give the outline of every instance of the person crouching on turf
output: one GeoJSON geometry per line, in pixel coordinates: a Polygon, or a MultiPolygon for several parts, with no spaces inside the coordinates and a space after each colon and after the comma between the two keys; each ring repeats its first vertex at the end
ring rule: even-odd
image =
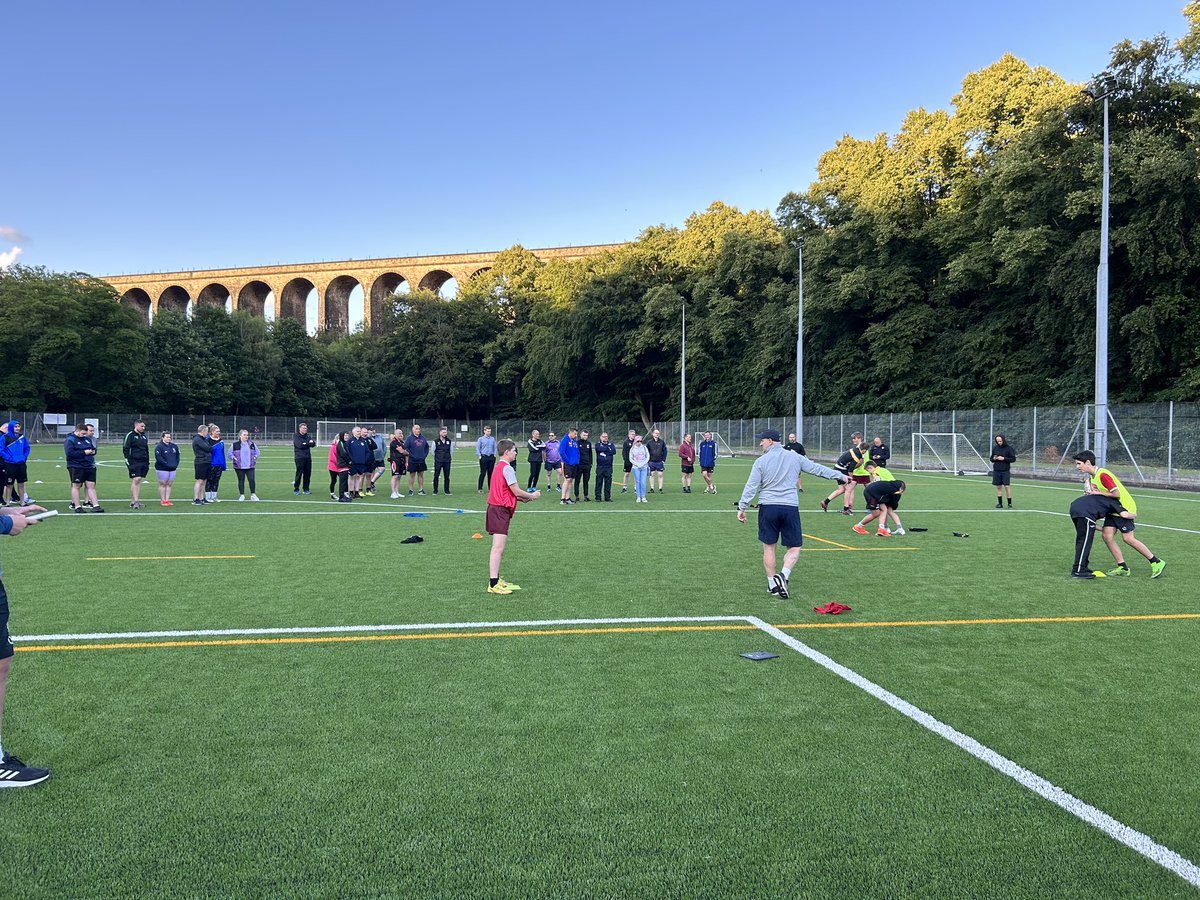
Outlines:
{"type": "MultiPolygon", "coordinates": [[[[889,531],[886,526],[889,514],[895,515],[894,511],[898,508],[900,497],[906,489],[905,481],[896,480],[877,480],[868,485],[864,491],[864,496],[869,514],[851,528],[854,532],[867,535],[866,524],[875,519],[879,519],[876,535],[883,537],[891,536],[893,532],[889,531]]],[[[895,533],[901,535],[905,533],[897,515],[896,519],[897,527],[895,533]]]]}
{"type": "Polygon", "coordinates": [[[519,486],[514,466],[517,454],[515,441],[504,439],[497,443],[498,460],[492,474],[487,502],[485,529],[492,537],[492,545],[489,557],[489,578],[488,593],[506,595],[520,589],[518,585],[505,582],[500,576],[500,570],[512,518],[515,514],[517,501],[527,502],[539,498],[540,492],[535,489],[529,492],[519,486]]]}
{"type": "Polygon", "coordinates": [[[1121,513],[1105,515],[1102,530],[1102,537],[1117,565],[1106,574],[1110,576],[1127,576],[1131,574],[1122,551],[1115,541],[1115,534],[1120,531],[1123,542],[1134,549],[1150,562],[1151,578],[1157,578],[1165,567],[1165,562],[1160,559],[1144,544],[1133,536],[1135,525],[1133,520],[1137,513],[1136,502],[1116,475],[1107,469],[1097,467],[1094,454],[1089,451],[1082,451],[1073,457],[1077,469],[1089,477],[1084,486],[1086,492],[1117,500],[1122,509],[1121,513]]]}

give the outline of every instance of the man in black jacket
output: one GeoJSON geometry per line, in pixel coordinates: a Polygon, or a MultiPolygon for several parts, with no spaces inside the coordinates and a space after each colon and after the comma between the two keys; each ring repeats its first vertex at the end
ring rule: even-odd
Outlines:
{"type": "Polygon", "coordinates": [[[438,495],[439,474],[444,473],[444,495],[450,495],[450,471],[452,458],[453,442],[449,437],[447,428],[442,426],[434,444],[434,465],[433,494],[438,495]]]}
{"type": "Polygon", "coordinates": [[[609,439],[608,432],[602,432],[599,442],[595,445],[596,471],[594,491],[596,495],[596,502],[612,502],[611,497],[613,474],[613,469],[616,453],[616,447],[609,439]]]}
{"type": "Polygon", "coordinates": [[[654,429],[650,439],[645,442],[645,446],[650,455],[649,457],[648,490],[653,490],[653,483],[656,474],[658,485],[657,490],[660,495],[663,491],[663,485],[667,447],[666,442],[662,439],[660,429],[654,429]]]}
{"type": "Polygon", "coordinates": [[[578,466],[577,476],[574,481],[573,492],[576,502],[579,498],[580,485],[582,484],[584,502],[590,502],[592,498],[588,497],[591,473],[593,466],[593,447],[590,441],[588,432],[584,430],[579,433],[578,446],[580,460],[578,466]]]}
{"type": "MultiPolygon", "coordinates": [[[[803,444],[799,442],[795,433],[788,434],[788,441],[783,448],[802,456],[807,456],[805,448],[803,444]]],[[[797,489],[799,493],[803,493],[803,473],[801,472],[797,482],[797,489]]]]}
{"type": "Polygon", "coordinates": [[[623,469],[624,471],[621,493],[627,492],[628,479],[632,470],[632,464],[630,458],[630,453],[634,444],[634,439],[637,433],[634,429],[630,429],[626,440],[622,446],[623,469]]]}
{"type": "Polygon", "coordinates": [[[145,423],[139,419],[133,426],[133,430],[127,434],[123,443],[123,454],[126,460],[129,476],[131,480],[131,509],[139,509],[143,508],[140,502],[140,487],[149,470],[150,456],[148,441],[145,435],[145,423]]]}
{"type": "Polygon", "coordinates": [[[194,467],[195,481],[193,505],[199,506],[206,505],[206,485],[211,472],[211,466],[213,442],[210,438],[208,425],[201,423],[192,439],[192,448],[194,456],[194,467]]]}
{"type": "Polygon", "coordinates": [[[300,423],[297,431],[293,438],[295,468],[294,487],[293,495],[299,495],[302,489],[304,494],[311,494],[310,488],[312,468],[311,449],[316,446],[316,439],[309,434],[307,423],[300,423]]]}
{"type": "Polygon", "coordinates": [[[890,457],[890,450],[887,445],[883,443],[881,436],[876,436],[868,450],[868,458],[876,463],[876,465],[886,467],[887,462],[890,457]]]}
{"type": "Polygon", "coordinates": [[[1012,509],[1012,498],[1010,481],[1012,464],[1015,460],[1015,453],[1002,433],[994,436],[991,458],[992,466],[992,482],[996,489],[997,500],[996,509],[1003,509],[1002,490],[1007,493],[1008,508],[1012,509]]]}

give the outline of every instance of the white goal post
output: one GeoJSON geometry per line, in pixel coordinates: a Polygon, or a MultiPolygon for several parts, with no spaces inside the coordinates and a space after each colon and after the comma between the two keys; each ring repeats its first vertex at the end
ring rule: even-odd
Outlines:
{"type": "Polygon", "coordinates": [[[390,440],[396,426],[394,422],[382,421],[352,420],[319,420],[316,426],[316,436],[317,446],[328,448],[337,433],[351,430],[356,426],[373,428],[379,434],[390,440]]]}
{"type": "MultiPolygon", "coordinates": [[[[721,457],[734,458],[735,454],[733,450],[728,443],[718,431],[711,431],[712,439],[716,443],[717,458],[721,457]]],[[[696,467],[699,467],[699,445],[704,440],[704,436],[707,430],[695,430],[690,432],[693,438],[693,444],[696,449],[697,457],[696,467]]]]}
{"type": "Polygon", "coordinates": [[[931,433],[913,432],[912,439],[911,471],[942,471],[957,475],[991,475],[991,466],[962,433],[931,433]]]}

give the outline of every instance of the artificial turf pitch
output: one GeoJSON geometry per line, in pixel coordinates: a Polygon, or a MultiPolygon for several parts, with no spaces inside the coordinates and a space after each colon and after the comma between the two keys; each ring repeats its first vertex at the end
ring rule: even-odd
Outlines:
{"type": "MultiPolygon", "coordinates": [[[[1160,579],[1131,551],[1132,577],[1074,581],[1068,575],[1075,533],[1063,513],[1078,489],[1065,483],[1018,483],[1015,510],[997,510],[988,480],[912,474],[901,511],[905,524],[930,531],[887,539],[852,534],[848,518],[814,508],[831,484],[806,477],[801,509],[807,541],[786,602],[767,595],[754,526],[737,524],[733,509],[750,462],[720,460],[717,495],[681,494],[674,474],[664,495],[564,508],[545,499],[518,509],[502,574],[524,589],[505,598],[484,593],[488,544],[469,454],[455,467],[454,495],[331,504],[320,480],[309,498],[292,496],[290,449],[268,448],[258,467],[260,503],[238,503],[230,474],[218,506],[194,509],[184,480],[172,509],[129,510],[123,467],[102,466],[99,491],[109,513],[60,516],[0,544],[17,645],[4,724],[4,748],[55,773],[40,788],[0,791],[0,883],[11,896],[902,896],[1189,896],[1195,888],[745,623],[434,628],[405,631],[35,640],[34,635],[660,617],[758,616],[1189,860],[1200,860],[1200,731],[1195,656],[1200,610],[1194,585],[1195,495],[1137,490],[1140,538],[1169,563],[1160,579]],[[832,599],[854,607],[839,618],[811,612],[832,599]],[[738,654],[768,649],[780,658],[755,664],[738,654]]],[[[50,453],[30,467],[37,500],[66,510],[65,468],[50,453]]],[[[1112,565],[1097,539],[1092,568],[1112,565]]]]}

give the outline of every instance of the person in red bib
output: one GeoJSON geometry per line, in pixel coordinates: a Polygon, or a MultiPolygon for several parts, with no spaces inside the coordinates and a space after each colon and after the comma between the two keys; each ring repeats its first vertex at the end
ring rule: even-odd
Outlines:
{"type": "Polygon", "coordinates": [[[492,545],[489,560],[489,580],[488,593],[505,595],[521,588],[517,585],[506,582],[500,578],[500,567],[506,546],[510,523],[515,513],[517,501],[526,502],[539,498],[539,490],[528,491],[520,487],[513,467],[517,454],[515,442],[504,438],[497,443],[497,462],[491,478],[486,517],[486,532],[492,536],[492,545]]]}

